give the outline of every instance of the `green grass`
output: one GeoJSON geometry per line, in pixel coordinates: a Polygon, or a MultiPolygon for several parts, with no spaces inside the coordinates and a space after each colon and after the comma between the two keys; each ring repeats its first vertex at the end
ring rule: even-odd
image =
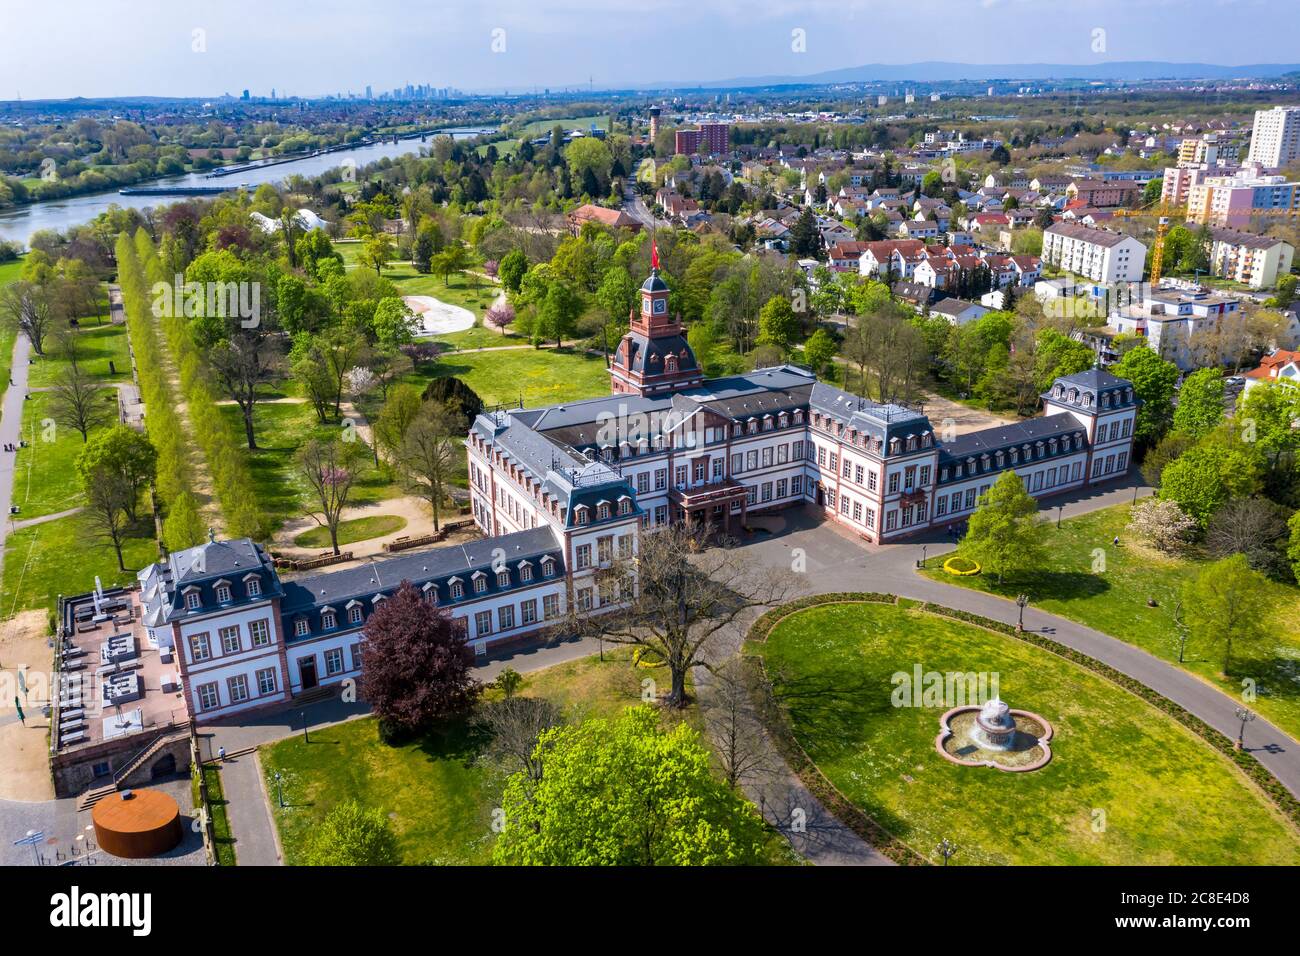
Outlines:
{"type": "MultiPolygon", "coordinates": [[[[227,805],[222,784],[219,766],[211,764],[204,764],[201,769],[207,786],[213,829],[216,860],[218,866],[236,866],[236,857],[235,844],[228,817],[227,805]]],[[[198,789],[196,784],[195,793],[197,798],[198,789]]]]}
{"type": "MultiPolygon", "coordinates": [[[[257,406],[254,413],[255,433],[259,449],[247,453],[253,483],[259,505],[275,527],[291,519],[303,516],[311,505],[311,489],[295,468],[294,454],[308,439],[337,440],[342,428],[336,424],[321,425],[310,403],[265,403],[257,406]]],[[[350,501],[353,505],[371,503],[399,495],[400,491],[383,471],[368,463],[354,484],[350,501]]],[[[219,407],[238,436],[243,434],[242,416],[237,406],[226,403],[219,407]]]]}
{"type": "Polygon", "coordinates": [[[1254,651],[1235,651],[1231,674],[1221,674],[1221,657],[1214,648],[1189,639],[1184,664],[1178,665],[1178,632],[1173,619],[1183,585],[1205,567],[1207,561],[1196,557],[1173,558],[1141,545],[1126,531],[1130,505],[1119,505],[1062,522],[1061,528],[1050,528],[1047,566],[999,587],[994,578],[982,574],[966,577],[949,576],[936,566],[925,572],[935,580],[1013,598],[1021,591],[1028,594],[1034,606],[1079,622],[1138,647],[1209,682],[1231,696],[1240,695],[1245,678],[1255,680],[1258,698],[1250,705],[1294,737],[1300,738],[1300,587],[1271,581],[1267,583],[1268,599],[1259,610],[1269,621],[1273,644],[1254,651]],[[1099,548],[1104,560],[1104,571],[1092,572],[1099,548]],[[1148,598],[1153,598],[1158,606],[1148,607],[1148,598]],[[1121,540],[1118,548],[1111,543],[1116,536],[1121,540]]]}
{"type": "Polygon", "coordinates": [[[954,864],[983,865],[1038,864],[1288,864],[1300,863],[1300,836],[1237,769],[1193,734],[1151,706],[1105,680],[1043,650],[973,626],[894,605],[844,604],[803,609],[777,624],[761,649],[798,741],[829,780],[850,800],[915,850],[933,859],[935,845],[946,837],[958,846],[954,864]],[[893,707],[894,673],[911,673],[918,662],[924,671],[997,673],[1000,694],[1012,707],[1037,712],[1054,725],[1051,763],[1023,775],[949,763],[934,750],[942,707],[893,707]]]}
{"type": "MultiPolygon", "coordinates": [[[[500,770],[480,758],[489,740],[463,720],[452,721],[440,731],[396,748],[379,741],[376,720],[366,717],[311,732],[308,744],[296,735],[261,748],[261,763],[268,778],[267,789],[288,865],[301,862],[314,826],[338,803],[353,800],[364,806],[378,807],[393,823],[404,863],[490,864],[494,836],[491,825],[504,780],[500,770]],[[286,809],[276,807],[276,788],[273,773],[284,774],[286,809]]],[[[568,662],[526,676],[520,694],[549,697],[565,710],[570,720],[613,715],[640,702],[640,681],[648,671],[631,667],[628,648],[606,649],[604,663],[596,656],[568,662]]],[[[771,863],[792,863],[787,842],[774,832],[769,839],[768,856],[771,863]]]]}
{"type": "Polygon", "coordinates": [[[105,588],[133,583],[135,571],[156,560],[158,553],[151,520],[146,518],[135,527],[123,547],[124,559],[129,572],[119,570],[113,547],[108,541],[95,535],[81,515],[74,515],[39,524],[10,534],[7,538],[0,601],[0,617],[7,617],[16,611],[37,608],[53,610],[58,595],[82,594],[93,589],[95,576],[99,575],[105,588]]]}
{"type": "Polygon", "coordinates": [[[609,376],[602,356],[569,350],[541,349],[521,349],[495,352],[462,352],[442,355],[429,374],[423,370],[408,379],[422,387],[433,377],[453,376],[464,380],[489,407],[497,404],[516,406],[521,398],[527,407],[575,401],[609,394],[609,376]]]}
{"type": "MultiPolygon", "coordinates": [[[[22,437],[28,444],[16,453],[12,503],[20,507],[19,520],[56,513],[84,504],[84,494],[76,466],[77,457],[85,446],[80,434],[71,427],[54,423],[51,414],[52,402],[50,393],[34,391],[24,405],[22,437]]],[[[100,395],[105,423],[111,424],[116,418],[116,395],[113,389],[104,389],[100,395]]]]}
{"type": "MultiPolygon", "coordinates": [[[[130,380],[130,359],[125,325],[114,326],[106,322],[102,325],[93,324],[93,320],[83,320],[81,329],[76,333],[81,366],[92,380],[105,383],[130,380]],[[115,367],[114,373],[108,368],[111,361],[115,367]]],[[[29,384],[31,388],[45,387],[56,383],[59,375],[68,365],[67,361],[56,353],[56,343],[47,341],[48,355],[34,356],[35,360],[29,371],[29,384]]]]}
{"type": "MultiPolygon", "coordinates": [[[[0,388],[6,388],[12,371],[12,354],[17,335],[16,329],[9,321],[0,322],[0,388]]],[[[0,288],[18,279],[23,265],[23,258],[14,261],[0,264],[0,288]]]]}
{"type": "MultiPolygon", "coordinates": [[[[342,521],[338,529],[338,542],[341,546],[394,533],[404,528],[408,522],[404,517],[393,515],[379,515],[342,521]]],[[[298,535],[294,539],[294,544],[303,548],[326,548],[331,544],[327,527],[317,527],[298,535]]]]}

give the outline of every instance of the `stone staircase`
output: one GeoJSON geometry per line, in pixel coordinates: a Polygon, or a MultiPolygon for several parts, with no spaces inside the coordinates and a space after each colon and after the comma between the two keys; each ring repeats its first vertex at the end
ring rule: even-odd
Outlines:
{"type": "Polygon", "coordinates": [[[188,729],[182,729],[161,734],[123,766],[113,774],[113,782],[87,791],[79,798],[77,806],[78,811],[83,811],[91,808],[101,800],[119,789],[122,783],[143,766],[154,756],[166,746],[190,735],[188,729]]]}

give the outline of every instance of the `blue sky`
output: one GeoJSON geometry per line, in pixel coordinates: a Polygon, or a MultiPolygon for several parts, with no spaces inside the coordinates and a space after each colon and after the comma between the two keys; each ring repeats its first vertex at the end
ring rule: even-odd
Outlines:
{"type": "Polygon", "coordinates": [[[1089,63],[1100,59],[1190,61],[1226,64],[1300,61],[1295,39],[1300,0],[637,0],[483,0],[479,2],[419,2],[415,0],[45,0],[0,0],[0,99],[164,94],[204,96],[243,90],[309,95],[422,82],[464,89],[562,87],[593,82],[596,87],[719,79],[760,74],[804,74],[861,64],[944,60],[975,63],[1028,62],[1089,63]],[[794,30],[803,30],[805,51],[792,50],[794,30]],[[1093,50],[1098,29],[1104,30],[1104,52],[1093,50]]]}

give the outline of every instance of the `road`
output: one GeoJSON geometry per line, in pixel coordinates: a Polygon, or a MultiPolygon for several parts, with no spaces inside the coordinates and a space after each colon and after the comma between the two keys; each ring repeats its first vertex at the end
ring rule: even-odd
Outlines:
{"type": "MultiPolygon", "coordinates": [[[[0,447],[16,444],[20,441],[29,370],[30,343],[25,335],[19,334],[13,346],[11,380],[0,403],[0,447]]],[[[16,454],[11,451],[0,451],[0,567],[3,561],[5,540],[10,529],[9,514],[12,498],[16,454]]]]}
{"type": "Polygon", "coordinates": [[[639,195],[630,186],[626,186],[624,192],[624,200],[622,206],[623,211],[639,221],[646,229],[661,228],[666,229],[670,228],[670,222],[662,219],[656,220],[650,209],[639,195]]]}

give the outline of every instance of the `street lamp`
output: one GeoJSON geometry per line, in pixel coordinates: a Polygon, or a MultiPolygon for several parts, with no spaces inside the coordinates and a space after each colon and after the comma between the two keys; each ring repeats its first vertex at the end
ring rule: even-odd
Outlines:
{"type": "Polygon", "coordinates": [[[1235,714],[1236,718],[1240,721],[1239,734],[1236,743],[1236,749],[1240,750],[1244,749],[1244,732],[1247,724],[1257,719],[1257,716],[1247,708],[1241,707],[1236,709],[1235,714]]]}
{"type": "Polygon", "coordinates": [[[274,777],[277,787],[277,798],[279,807],[283,809],[285,805],[283,797],[283,775],[278,771],[274,773],[274,777]]]}
{"type": "Polygon", "coordinates": [[[946,867],[950,858],[955,854],[957,847],[944,837],[937,846],[937,849],[944,861],[943,865],[946,867]]]}
{"type": "Polygon", "coordinates": [[[917,567],[920,568],[924,568],[926,564],[928,549],[928,545],[923,544],[923,552],[922,559],[918,562],[917,567]]]}
{"type": "Polygon", "coordinates": [[[303,722],[303,728],[304,742],[309,744],[308,726],[305,709],[299,712],[303,722]]]}
{"type": "Polygon", "coordinates": [[[1060,527],[1063,513],[1064,504],[1058,506],[1058,514],[1056,522],[1056,526],[1059,530],[1060,527]]]}
{"type": "Polygon", "coordinates": [[[1016,603],[1019,609],[1019,617],[1017,630],[1023,632],[1024,628],[1024,610],[1029,601],[1029,595],[1022,593],[1016,597],[1016,603]]]}

